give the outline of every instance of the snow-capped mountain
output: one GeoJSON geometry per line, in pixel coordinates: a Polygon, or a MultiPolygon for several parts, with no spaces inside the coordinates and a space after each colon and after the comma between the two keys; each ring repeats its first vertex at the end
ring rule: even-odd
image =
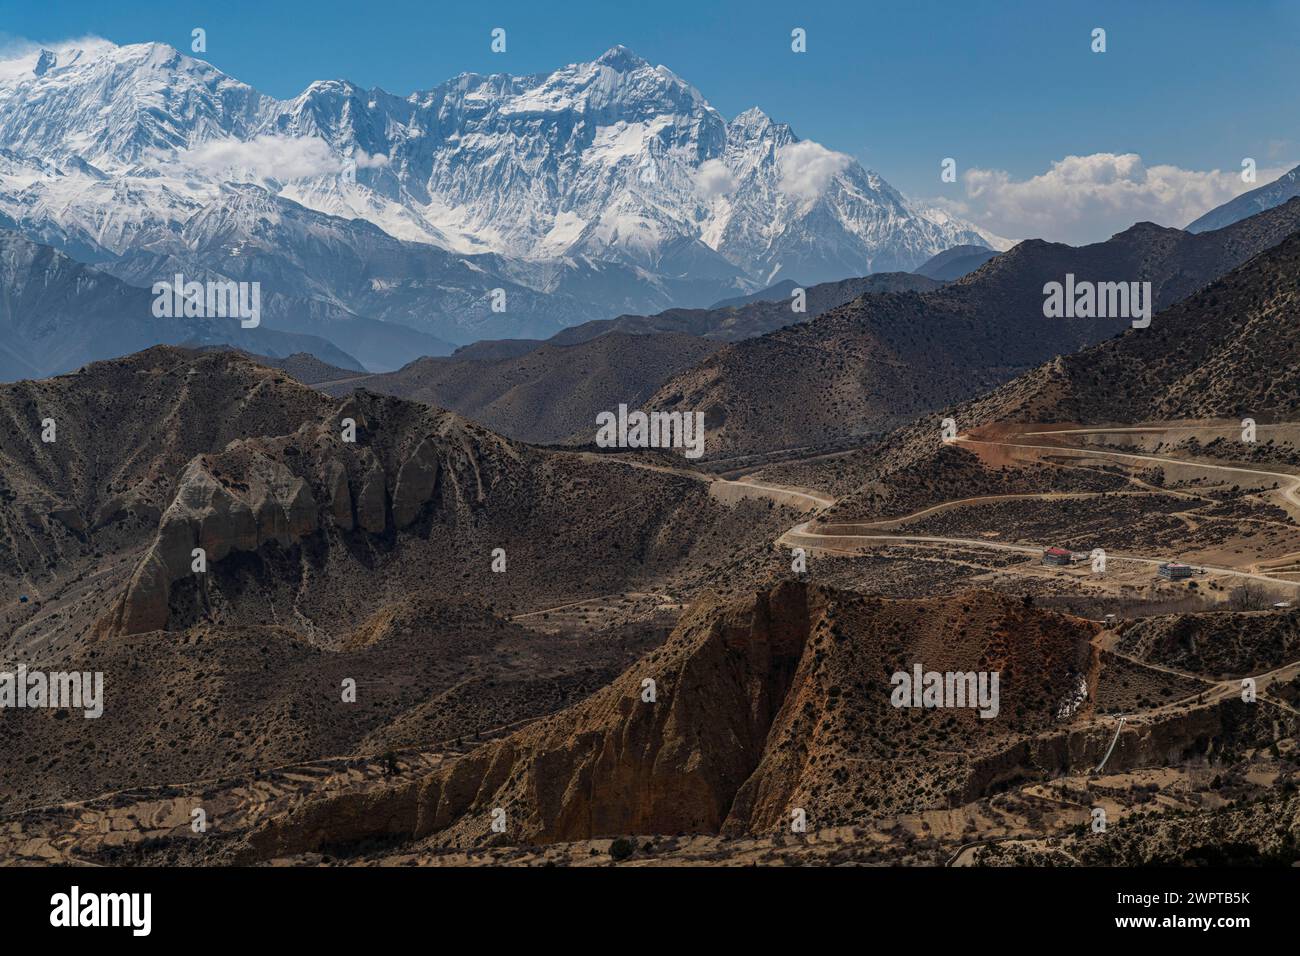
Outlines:
{"type": "Polygon", "coordinates": [[[1188,232],[1204,232],[1222,228],[1263,211],[1283,204],[1300,194],[1300,167],[1296,167],[1271,182],[1244,193],[1204,214],[1186,227],[1188,232]]]}
{"type": "MultiPolygon", "coordinates": [[[[809,283],[915,266],[951,245],[998,242],[970,225],[911,204],[876,174],[751,109],[728,122],[686,81],[618,46],[592,61],[533,76],[463,74],[430,90],[402,97],[340,81],[315,82],[293,100],[277,100],[163,44],[114,45],[97,41],[37,51],[0,63],[0,224],[139,282],[162,259],[245,279],[261,268],[276,282],[293,273],[292,287],[277,290],[398,322],[459,342],[479,337],[491,288],[515,289],[509,309],[489,331],[535,335],[547,325],[680,305],[700,305],[790,278],[809,283]],[[457,294],[379,314],[373,293],[388,281],[327,264],[362,233],[345,227],[353,219],[379,227],[408,260],[414,243],[436,250],[438,269],[423,268],[425,281],[454,274],[457,294]],[[252,192],[232,203],[228,183],[245,184],[314,228],[269,238],[282,223],[266,210],[248,219],[252,192]]],[[[373,265],[379,240],[365,233],[365,250],[343,258],[373,265]]]]}
{"type": "Polygon", "coordinates": [[[350,189],[334,175],[296,183],[286,194],[310,207],[367,218],[405,238],[424,238],[468,252],[489,250],[517,258],[591,257],[671,274],[732,273],[767,284],[789,274],[808,282],[911,267],[952,244],[989,241],[967,224],[924,214],[849,157],[797,139],[792,130],[752,108],[728,123],[696,90],[664,66],[653,66],[620,46],[594,60],[535,77],[465,75],[405,101],[339,83],[315,83],[275,119],[275,133],[324,138],[342,156],[361,151],[368,162],[355,176],[369,191],[350,189]]]}

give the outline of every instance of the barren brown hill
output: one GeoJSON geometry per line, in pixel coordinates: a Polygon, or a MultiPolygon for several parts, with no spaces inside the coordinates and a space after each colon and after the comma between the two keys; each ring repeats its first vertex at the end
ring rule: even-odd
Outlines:
{"type": "Polygon", "coordinates": [[[1300,408],[1300,243],[1300,236],[1292,236],[1155,317],[1149,329],[1135,330],[1076,355],[1063,356],[997,391],[971,412],[975,422],[996,414],[997,420],[1072,421],[1083,423],[1115,423],[1183,419],[1256,417],[1259,421],[1294,419],[1300,408]]]}
{"type": "Polygon", "coordinates": [[[809,321],[830,310],[865,295],[893,292],[925,292],[940,288],[943,283],[923,275],[890,272],[817,284],[804,289],[806,312],[794,313],[790,294],[777,299],[756,299],[738,304],[716,306],[709,309],[672,309],[649,316],[624,315],[610,320],[591,321],[563,330],[548,340],[551,344],[562,345],[574,344],[614,332],[641,334],[680,332],[725,342],[733,342],[763,334],[788,325],[809,321]]]}
{"type": "Polygon", "coordinates": [[[359,385],[369,390],[450,409],[516,440],[555,444],[581,431],[595,432],[597,413],[616,410],[620,403],[635,407],[649,398],[667,376],[695,364],[720,346],[719,342],[680,332],[636,334],[617,331],[572,344],[547,342],[521,355],[482,361],[457,357],[420,359],[395,372],[324,387],[328,393],[342,397],[359,385]]]}
{"type": "Polygon", "coordinates": [[[7,605],[23,585],[38,600],[46,579],[64,575],[99,551],[130,547],[150,535],[169,502],[178,472],[195,455],[217,451],[243,436],[290,433],[303,421],[320,416],[329,406],[329,400],[289,379],[286,374],[225,353],[201,353],[160,346],[120,360],[92,364],[77,373],[46,380],[18,382],[0,386],[0,541],[0,573],[7,605]]]}
{"type": "MultiPolygon", "coordinates": [[[[585,701],[446,763],[428,776],[386,790],[314,801],[252,833],[245,858],[278,856],[371,839],[406,839],[442,846],[550,842],[629,833],[745,833],[785,831],[793,809],[804,809],[810,828],[841,825],[892,810],[950,806],[976,797],[1005,774],[1030,772],[1013,753],[1071,725],[1073,712],[1061,711],[1094,671],[1093,624],[1024,606],[1017,599],[977,592],[924,601],[890,601],[788,582],[743,601],[720,605],[702,601],[684,618],[670,640],[585,701]],[[914,709],[893,707],[891,675],[920,663],[929,671],[999,671],[1001,678],[999,713],[986,720],[972,708],[914,709]],[[505,833],[491,830],[495,810],[504,811],[505,833]]],[[[1053,761],[1083,759],[1045,745],[1036,760],[1043,773],[1053,761]]]]}
{"type": "Polygon", "coordinates": [[[1150,281],[1156,308],[1163,309],[1291,235],[1300,225],[1300,201],[1294,201],[1217,231],[1195,235],[1143,222],[1103,243],[1077,248],[1035,240],[1023,242],[959,281],[931,293],[871,295],[828,312],[814,321],[730,345],[665,384],[646,406],[704,411],[710,456],[766,452],[884,431],[925,411],[952,405],[991,389],[1041,363],[1118,334],[1130,326],[1125,319],[1051,319],[1043,317],[1044,284],[1073,274],[1078,281],[1117,282],[1150,281]]]}
{"type": "Polygon", "coordinates": [[[615,319],[594,321],[567,329],[544,341],[489,341],[462,348],[450,357],[424,357],[394,372],[361,378],[341,375],[324,390],[339,397],[358,387],[449,408],[512,438],[539,443],[590,442],[597,413],[625,404],[635,407],[646,401],[668,378],[697,364],[724,343],[754,336],[794,323],[805,322],[860,295],[904,290],[921,291],[940,287],[940,282],[899,272],[813,285],[806,290],[806,312],[793,312],[790,298],[709,309],[675,309],[649,316],[624,315],[615,319]]]}
{"type": "Polygon", "coordinates": [[[525,609],[685,580],[775,536],[785,519],[764,502],[721,503],[699,478],[602,457],[535,449],[427,405],[359,392],[338,402],[234,353],[203,354],[161,348],[56,379],[5,386],[0,395],[7,423],[0,455],[0,525],[7,539],[0,579],[5,647],[52,654],[76,647],[92,628],[104,636],[197,626],[278,624],[318,644],[351,642],[379,609],[415,596],[458,598],[470,593],[498,607],[525,609]],[[41,441],[41,421],[56,420],[57,441],[41,441]],[[196,549],[200,549],[207,570],[195,571],[196,549]],[[492,570],[498,548],[506,570],[492,570]]]}

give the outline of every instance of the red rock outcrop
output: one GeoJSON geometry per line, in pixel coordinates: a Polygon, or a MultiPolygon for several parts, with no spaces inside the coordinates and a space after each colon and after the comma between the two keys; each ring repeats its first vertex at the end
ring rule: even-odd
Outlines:
{"type": "Polygon", "coordinates": [[[666,644],[634,665],[607,687],[577,705],[451,760],[421,780],[385,791],[312,802],[249,835],[248,858],[286,855],[369,838],[401,838],[440,846],[569,841],[631,833],[756,833],[788,828],[792,806],[806,808],[811,825],[836,825],[865,812],[862,789],[939,806],[965,785],[975,754],[995,752],[1054,721],[1057,690],[1075,685],[1075,669],[1090,660],[1091,623],[1025,607],[1004,596],[982,593],[925,601],[890,601],[787,582],[745,601],[720,606],[703,601],[686,615],[666,644]],[[922,653],[939,668],[987,666],[1025,675],[1003,687],[1002,720],[984,721],[973,710],[899,711],[890,706],[890,669],[922,653]],[[921,736],[953,734],[938,761],[921,746],[899,754],[899,741],[915,741],[921,736]],[[503,813],[504,830],[492,830],[494,810],[503,813]]]}

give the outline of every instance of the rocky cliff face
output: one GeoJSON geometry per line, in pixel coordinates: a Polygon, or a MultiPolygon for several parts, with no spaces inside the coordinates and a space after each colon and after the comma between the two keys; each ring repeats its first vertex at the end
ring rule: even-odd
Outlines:
{"type": "Polygon", "coordinates": [[[792,807],[805,808],[811,827],[842,823],[844,817],[869,811],[892,790],[896,800],[919,783],[933,794],[913,799],[943,802],[946,793],[916,775],[916,767],[936,763],[950,790],[960,792],[978,766],[971,760],[927,759],[926,743],[909,753],[892,743],[894,732],[914,740],[918,722],[938,732],[957,723],[951,749],[990,753],[1024,737],[1024,730],[1052,727],[1056,703],[1044,692],[1068,685],[1071,668],[1088,662],[1091,624],[1024,608],[993,595],[934,601],[882,601],[787,581],[748,600],[722,606],[703,603],[690,611],[668,642],[582,703],[449,761],[424,778],[385,790],[310,802],[252,832],[241,851],[246,859],[278,857],[377,837],[463,847],[495,843],[542,843],[635,833],[758,833],[787,829],[792,807]],[[937,664],[998,666],[1018,679],[1003,687],[1003,723],[949,711],[903,712],[889,707],[889,672],[879,665],[893,653],[894,635],[904,626],[921,642],[899,649],[906,655],[926,651],[937,664]],[[1014,624],[1024,647],[1006,648],[1000,642],[1014,624]],[[873,791],[866,805],[857,791],[866,783],[873,791]],[[958,642],[946,661],[939,644],[958,642]],[[494,811],[505,830],[493,831],[494,811]]]}
{"type": "Polygon", "coordinates": [[[174,585],[187,579],[195,583],[190,600],[205,602],[207,569],[198,570],[197,560],[213,566],[238,552],[255,554],[276,546],[289,551],[311,537],[357,533],[378,536],[408,528],[428,509],[483,501],[486,486],[496,482],[500,461],[486,461],[497,452],[510,452],[505,439],[484,443],[482,434],[469,435],[470,425],[447,413],[358,391],[318,423],[306,423],[289,437],[236,439],[221,453],[200,455],[186,465],[170,504],[162,514],[154,541],[138,563],[126,592],[99,629],[103,633],[139,633],[168,627],[174,585]]]}
{"type": "Polygon", "coordinates": [[[508,840],[543,842],[631,832],[717,832],[726,816],[732,796],[760,759],[770,723],[784,699],[806,645],[810,624],[824,611],[826,595],[790,583],[756,597],[751,605],[700,609],[689,615],[666,645],[639,662],[608,687],[564,713],[545,718],[507,738],[487,744],[420,781],[386,792],[318,802],[253,834],[249,849],[254,855],[281,855],[335,842],[382,836],[433,837],[441,844],[466,846],[493,840],[492,810],[504,809],[508,840]]]}
{"type": "Polygon", "coordinates": [[[195,458],[185,470],[175,497],[162,518],[157,538],[136,570],[120,608],[119,631],[133,633],[162,629],[167,623],[170,585],[188,573],[207,573],[194,565],[196,548],[204,553],[201,561],[220,561],[235,551],[254,552],[272,540],[286,547],[317,529],[318,507],[306,482],[288,470],[284,465],[253,449],[242,449],[251,460],[244,472],[252,480],[236,484],[219,477],[223,456],[195,458]]]}

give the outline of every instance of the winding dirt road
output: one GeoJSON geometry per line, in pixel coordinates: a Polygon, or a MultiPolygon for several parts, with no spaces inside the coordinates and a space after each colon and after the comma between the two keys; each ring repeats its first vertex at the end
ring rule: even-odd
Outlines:
{"type": "MultiPolygon", "coordinates": [[[[941,502],[905,516],[864,522],[819,523],[819,516],[836,504],[836,499],[813,489],[757,481],[747,477],[728,479],[681,467],[579,452],[580,456],[673,475],[707,484],[712,497],[731,504],[746,498],[762,498],[812,514],[782,534],[775,543],[779,547],[846,557],[860,556],[872,547],[905,546],[927,549],[956,546],[966,548],[1039,555],[1047,545],[1001,542],[975,538],[888,533],[902,526],[931,515],[968,506],[1011,500],[1063,501],[1100,497],[1102,492],[1054,492],[981,496],[941,502]]],[[[1128,453],[1088,447],[979,439],[960,434],[956,441],[968,445],[1081,458],[1101,458],[1263,479],[1265,484],[1276,482],[1284,500],[1294,508],[1293,516],[1300,520],[1300,475],[1154,455],[1128,453]]],[[[1009,437],[1015,439],[1042,436],[1136,433],[1158,434],[1185,429],[1192,432],[1229,428],[1225,426],[1183,425],[1173,424],[1105,428],[1031,429],[1009,437]]],[[[1213,574],[1300,589],[1300,582],[1242,568],[1197,563],[1213,574]]],[[[1107,561],[1156,567],[1171,560],[1170,556],[1107,551],[1107,561]]],[[[516,620],[611,599],[619,595],[578,598],[557,606],[531,610],[514,616],[516,620]]],[[[1197,494],[1149,486],[1134,479],[1134,483],[1142,490],[1127,493],[1200,498],[1197,494]]],[[[1284,426],[1260,426],[1260,430],[1284,426]]]]}
{"type": "MultiPolygon", "coordinates": [[[[1099,496],[1098,492],[1048,492],[975,497],[942,502],[905,516],[864,522],[820,523],[816,517],[798,523],[778,539],[778,546],[850,556],[874,546],[962,547],[1040,555],[1046,544],[1015,544],[975,538],[888,533],[893,530],[935,513],[971,505],[1012,500],[1065,500],[1099,496]]],[[[956,440],[963,444],[1001,450],[1021,450],[1067,457],[1112,459],[1235,476],[1250,476],[1266,485],[1276,483],[1294,518],[1300,516],[1300,475],[1156,455],[1128,453],[1087,447],[978,439],[962,434],[956,440]]],[[[1179,426],[1141,426],[1118,428],[1056,429],[1024,432],[1011,438],[1026,438],[1034,436],[1133,433],[1162,433],[1179,426]]],[[[1211,573],[1300,589],[1300,582],[1234,567],[1207,564],[1201,566],[1211,573]]],[[[1171,560],[1168,555],[1159,556],[1107,551],[1107,561],[1158,566],[1171,560]]],[[[834,503],[823,497],[816,503],[819,513],[834,503]]],[[[1150,494],[1181,494],[1159,490],[1150,494]]]]}

